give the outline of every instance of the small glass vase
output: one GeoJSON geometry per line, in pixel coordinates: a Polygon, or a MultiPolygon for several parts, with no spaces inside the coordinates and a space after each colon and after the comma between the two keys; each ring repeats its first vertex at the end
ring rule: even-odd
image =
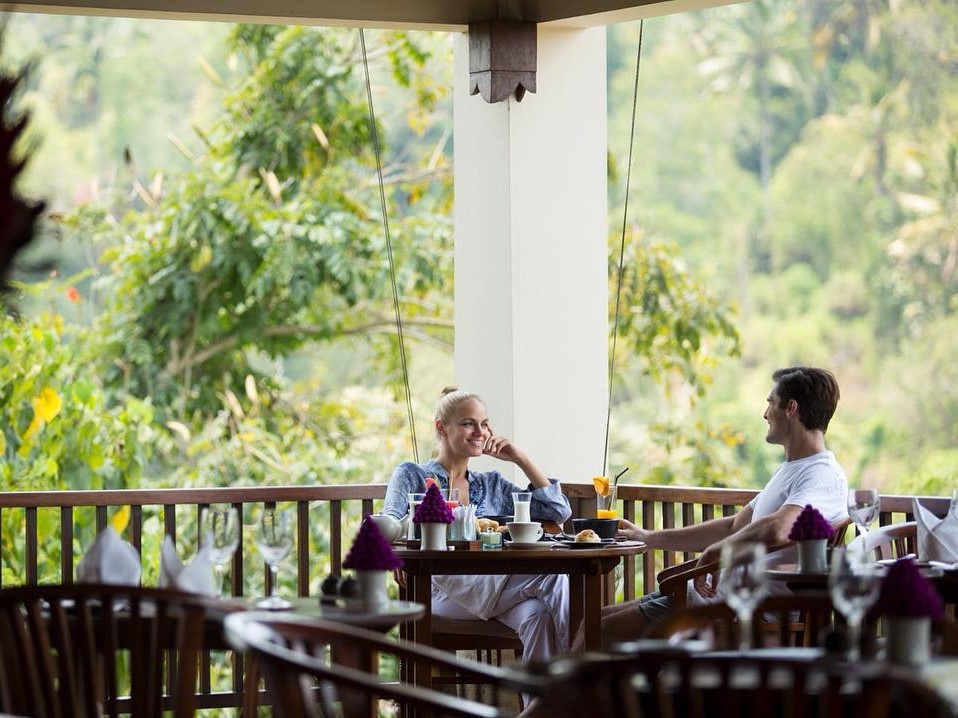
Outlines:
{"type": "Polygon", "coordinates": [[[387,571],[379,570],[356,570],[356,576],[360,589],[360,593],[364,605],[368,607],[377,607],[385,605],[389,601],[387,590],[387,571]]]}
{"type": "Polygon", "coordinates": [[[826,558],[827,548],[827,539],[817,539],[813,540],[806,540],[797,542],[798,562],[799,572],[804,574],[817,573],[827,573],[828,567],[826,558]]]}
{"type": "Polygon", "coordinates": [[[446,539],[447,529],[447,524],[435,522],[419,523],[421,534],[421,550],[439,550],[444,551],[447,547],[446,539]]]}
{"type": "Polygon", "coordinates": [[[883,616],[886,639],[886,657],[889,663],[910,666],[923,666],[929,662],[931,654],[931,642],[930,617],[895,617],[883,616]]]}

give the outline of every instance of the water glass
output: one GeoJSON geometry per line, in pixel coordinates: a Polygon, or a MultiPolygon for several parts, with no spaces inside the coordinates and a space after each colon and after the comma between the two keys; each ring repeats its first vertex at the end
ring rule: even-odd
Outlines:
{"type": "Polygon", "coordinates": [[[240,534],[240,523],[238,510],[234,507],[224,504],[214,504],[202,510],[200,518],[200,548],[208,550],[209,561],[213,564],[216,577],[216,588],[217,594],[222,593],[222,584],[225,567],[235,552],[239,544],[240,534]]]}
{"type": "Polygon", "coordinates": [[[719,594],[736,614],[738,620],[740,633],[739,649],[743,651],[750,649],[753,615],[756,607],[767,592],[767,578],[765,562],[766,549],[763,543],[740,542],[723,545],[720,563],[722,569],[719,582],[719,594]]]}
{"type": "Polygon", "coordinates": [[[291,608],[292,604],[277,595],[278,564],[291,552],[293,541],[292,521],[288,512],[266,507],[263,512],[258,523],[255,536],[256,544],[264,561],[268,564],[270,572],[270,596],[257,603],[255,607],[270,610],[279,610],[291,608]]]}
{"type": "Polygon", "coordinates": [[[867,533],[868,527],[878,516],[880,508],[880,498],[877,489],[850,489],[848,496],[848,510],[851,520],[855,523],[862,538],[861,543],[863,550],[867,551],[867,533]]]}
{"type": "Polygon", "coordinates": [[[513,492],[514,517],[514,521],[519,523],[531,521],[531,506],[532,492],[513,492]]]}
{"type": "Polygon", "coordinates": [[[845,617],[848,627],[848,661],[857,661],[860,657],[859,646],[862,620],[866,612],[878,597],[880,586],[880,575],[877,567],[867,554],[837,548],[833,550],[828,583],[829,591],[834,607],[845,617]]]}
{"type": "Polygon", "coordinates": [[[407,497],[409,506],[409,521],[407,527],[407,540],[420,539],[419,525],[413,522],[413,518],[415,514],[416,509],[423,500],[425,496],[425,492],[417,492],[415,493],[408,493],[407,497]]]}

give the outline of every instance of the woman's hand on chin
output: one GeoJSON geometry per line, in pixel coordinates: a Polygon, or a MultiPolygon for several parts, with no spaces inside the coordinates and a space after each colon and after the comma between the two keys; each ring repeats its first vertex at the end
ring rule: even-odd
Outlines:
{"type": "Polygon", "coordinates": [[[490,437],[486,440],[482,453],[502,460],[518,463],[521,457],[521,453],[512,443],[510,439],[492,433],[490,437]]]}

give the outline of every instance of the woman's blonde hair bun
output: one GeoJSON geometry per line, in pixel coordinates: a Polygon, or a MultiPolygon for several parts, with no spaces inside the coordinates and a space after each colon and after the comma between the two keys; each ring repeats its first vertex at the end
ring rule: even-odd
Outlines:
{"type": "Polygon", "coordinates": [[[484,405],[483,401],[477,394],[464,392],[453,386],[447,386],[442,391],[437,407],[435,419],[445,424],[449,423],[457,406],[463,402],[470,400],[476,400],[484,405]]]}

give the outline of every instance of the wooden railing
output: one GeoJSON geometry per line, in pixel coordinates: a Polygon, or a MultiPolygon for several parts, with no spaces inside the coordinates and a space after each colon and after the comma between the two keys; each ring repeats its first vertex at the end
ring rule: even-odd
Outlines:
{"type": "MultiPolygon", "coordinates": [[[[256,507],[292,504],[296,516],[295,583],[297,595],[308,596],[326,573],[340,574],[348,545],[344,545],[344,526],[358,526],[360,517],[379,509],[385,493],[385,484],[351,486],[259,487],[188,489],[16,492],[0,493],[0,523],[4,531],[21,530],[20,538],[5,536],[0,564],[0,583],[27,584],[73,581],[79,551],[92,540],[93,530],[82,539],[76,535],[77,515],[84,510],[95,513],[91,528],[99,532],[107,525],[109,509],[131,506],[131,520],[125,537],[143,554],[144,520],[153,517],[162,522],[162,533],[181,538],[180,527],[196,532],[200,510],[213,503],[232,504],[248,517],[256,507]],[[58,556],[58,571],[40,560],[41,552],[48,556],[58,556]],[[52,535],[39,531],[41,526],[54,528],[52,535]]],[[[619,485],[620,515],[641,526],[667,528],[689,525],[716,517],[733,515],[755,495],[757,490],[635,485],[619,485]]],[[[688,554],[659,550],[638,557],[624,568],[624,598],[633,598],[638,590],[652,590],[656,571],[692,557],[688,554]]],[[[592,485],[568,484],[562,486],[572,505],[573,516],[595,516],[595,497],[592,485]]],[[[912,496],[883,495],[880,525],[912,519],[912,496]]],[[[248,595],[244,571],[249,564],[248,548],[242,542],[230,565],[230,593],[235,596],[248,595]]],[[[922,503],[940,516],[948,511],[949,499],[942,497],[921,497],[922,503]]],[[[143,556],[146,563],[158,564],[160,554],[143,556]]],[[[269,573],[263,568],[264,589],[269,590],[269,573]]],[[[186,544],[195,545],[187,536],[186,544]]]]}

